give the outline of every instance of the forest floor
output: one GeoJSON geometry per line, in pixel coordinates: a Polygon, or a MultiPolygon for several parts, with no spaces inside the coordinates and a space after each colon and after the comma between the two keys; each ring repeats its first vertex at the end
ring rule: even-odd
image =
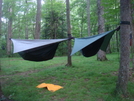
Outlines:
{"type": "MultiPolygon", "coordinates": [[[[131,68],[130,75],[130,76],[128,84],[128,95],[125,99],[123,96],[119,95],[115,95],[116,84],[118,76],[119,62],[119,55],[117,54],[109,54],[107,55],[108,61],[97,61],[95,56],[88,58],[86,58],[82,56],[74,56],[72,57],[72,61],[73,65],[70,67],[65,66],[67,61],[67,57],[56,57],[53,59],[48,61],[40,62],[36,62],[26,61],[20,58],[1,58],[1,65],[0,80],[3,93],[9,100],[18,101],[133,101],[134,99],[134,91],[133,87],[134,83],[134,73],[131,68]],[[63,88],[54,92],[48,91],[47,89],[41,88],[40,89],[35,86],[37,86],[42,83],[49,83],[59,85],[63,87],[63,88]]],[[[0,100],[3,101],[5,100],[0,100]]]]}

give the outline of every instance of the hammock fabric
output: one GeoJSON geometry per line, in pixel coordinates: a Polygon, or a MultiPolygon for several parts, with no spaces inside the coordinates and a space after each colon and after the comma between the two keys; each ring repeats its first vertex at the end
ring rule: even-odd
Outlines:
{"type": "Polygon", "coordinates": [[[55,44],[51,44],[49,45],[43,46],[36,48],[24,51],[20,52],[19,51],[19,55],[25,60],[36,61],[44,61],[52,59],[54,56],[56,51],[59,44],[60,43],[53,43],[55,44]]]}
{"type": "Polygon", "coordinates": [[[40,40],[42,39],[38,40],[40,39],[30,40],[15,39],[11,39],[13,43],[14,47],[14,53],[19,53],[19,54],[23,59],[31,61],[44,61],[52,59],[54,56],[58,46],[60,42],[67,40],[68,39],[52,39],[40,40]]]}
{"type": "Polygon", "coordinates": [[[71,55],[75,54],[76,52],[81,51],[82,55],[86,57],[89,57],[95,55],[99,50],[100,49],[104,51],[106,51],[106,49],[113,34],[114,34],[115,30],[111,30],[113,31],[110,31],[96,35],[84,38],[75,38],[75,41],[73,49],[71,55]]]}

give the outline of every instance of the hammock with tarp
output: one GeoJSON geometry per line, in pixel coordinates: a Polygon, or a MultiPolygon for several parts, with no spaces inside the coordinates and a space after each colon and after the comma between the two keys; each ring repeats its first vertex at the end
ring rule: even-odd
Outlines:
{"type": "Polygon", "coordinates": [[[58,46],[60,42],[62,42],[68,40],[67,38],[65,39],[44,39],[46,40],[40,39],[29,40],[25,39],[24,40],[22,39],[11,39],[13,43],[14,47],[14,53],[19,53],[19,54],[23,59],[31,61],[44,61],[52,59],[54,56],[58,46]]]}
{"type": "MultiPolygon", "coordinates": [[[[68,38],[64,39],[37,39],[31,40],[15,39],[11,39],[13,43],[14,47],[14,53],[19,53],[19,54],[23,59],[31,61],[44,61],[48,60],[53,59],[54,56],[58,46],[60,42],[62,42],[68,40],[68,38]]],[[[75,54],[76,52],[81,51],[82,55],[86,57],[89,57],[95,55],[99,50],[100,49],[104,51],[106,51],[106,49],[113,34],[114,34],[115,30],[111,30],[113,31],[110,31],[100,34],[84,38],[77,38],[73,39],[75,40],[73,48],[71,55],[75,54]]]]}
{"type": "Polygon", "coordinates": [[[83,38],[75,38],[75,40],[73,48],[71,55],[75,54],[76,52],[81,51],[82,55],[86,57],[89,57],[95,55],[99,50],[100,49],[104,51],[106,51],[106,49],[113,34],[114,34],[115,30],[110,30],[112,31],[107,31],[107,32],[92,36],[83,38]]]}

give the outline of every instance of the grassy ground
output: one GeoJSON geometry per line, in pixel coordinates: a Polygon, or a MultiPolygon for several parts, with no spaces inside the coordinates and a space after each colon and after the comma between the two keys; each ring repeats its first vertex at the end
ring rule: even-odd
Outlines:
{"type": "Polygon", "coordinates": [[[2,89],[5,95],[12,99],[16,101],[133,101],[134,99],[134,91],[133,86],[134,88],[134,82],[131,76],[128,86],[129,95],[128,98],[124,98],[120,96],[115,96],[114,93],[116,85],[118,69],[119,67],[119,58],[118,54],[110,54],[106,57],[110,60],[101,62],[96,60],[96,56],[88,58],[86,58],[82,56],[73,56],[72,58],[73,66],[71,67],[65,67],[67,59],[66,57],[56,57],[53,59],[48,61],[40,62],[32,62],[23,60],[20,58],[1,58],[1,63],[2,71],[0,75],[0,79],[2,83],[2,89]],[[50,83],[59,85],[65,87],[55,92],[51,92],[46,89],[40,89],[35,87],[40,84],[43,83],[50,83]]]}

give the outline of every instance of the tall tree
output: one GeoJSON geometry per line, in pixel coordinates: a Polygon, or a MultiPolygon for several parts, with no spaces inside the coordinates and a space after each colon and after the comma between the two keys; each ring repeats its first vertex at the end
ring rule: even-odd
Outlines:
{"type": "Polygon", "coordinates": [[[37,7],[36,20],[35,33],[35,39],[39,39],[40,37],[40,33],[41,19],[41,0],[37,0],[37,7]]]}
{"type": "MultiPolygon", "coordinates": [[[[104,20],[103,15],[104,14],[103,7],[101,4],[101,0],[97,0],[98,14],[98,33],[103,33],[105,30],[104,20]]],[[[100,49],[97,55],[97,60],[103,61],[107,60],[106,56],[106,52],[105,52],[101,50],[100,49]]]]}
{"type": "MultiPolygon", "coordinates": [[[[67,22],[67,32],[69,39],[71,36],[71,30],[70,17],[70,7],[69,0],[66,0],[66,8],[67,22]]],[[[71,51],[71,40],[68,40],[68,60],[66,66],[72,66],[71,55],[70,57],[71,51]]]]}
{"type": "MultiPolygon", "coordinates": [[[[2,32],[2,0],[0,0],[0,48],[2,44],[1,40],[2,32]]],[[[0,66],[0,71],[1,69],[1,68],[0,66]]],[[[1,66],[1,63],[0,65],[1,66]]]]}
{"type": "Polygon", "coordinates": [[[27,0],[25,0],[25,6],[26,4],[24,13],[25,25],[25,39],[28,39],[28,21],[26,15],[28,11],[27,4],[28,6],[27,0]]]}
{"type": "Polygon", "coordinates": [[[120,56],[120,66],[119,71],[117,84],[116,89],[116,91],[124,95],[125,97],[127,93],[127,86],[129,75],[129,61],[130,47],[129,43],[130,35],[129,36],[130,32],[130,27],[129,23],[130,19],[130,0],[120,0],[120,13],[121,19],[120,17],[122,24],[121,22],[120,31],[120,42],[121,40],[120,49],[121,50],[120,54],[121,58],[120,56]]]}
{"type": "Polygon", "coordinates": [[[12,15],[13,11],[12,7],[13,6],[9,7],[8,11],[9,9],[9,16],[8,23],[8,27],[7,40],[7,54],[10,58],[11,52],[11,48],[12,44],[11,46],[11,40],[10,39],[12,36],[12,24],[13,20],[12,19],[12,15]]]}
{"type": "Polygon", "coordinates": [[[90,0],[87,0],[87,17],[88,25],[87,23],[88,27],[88,29],[87,27],[88,31],[88,35],[90,36],[90,0]]]}
{"type": "Polygon", "coordinates": [[[2,0],[0,0],[0,38],[2,34],[1,35],[1,31],[2,27],[1,29],[2,22],[1,17],[2,19],[2,0]]]}
{"type": "MultiPolygon", "coordinates": [[[[1,31],[2,33],[1,28],[2,30],[1,26],[2,20],[1,22],[2,14],[2,0],[0,0],[0,39],[2,34],[1,35],[1,31]]],[[[0,80],[0,82],[0,99],[2,95],[1,82],[0,80]]],[[[1,71],[1,59],[0,61],[0,73],[1,71]]],[[[0,43],[1,43],[1,42],[0,41],[0,43]]],[[[1,45],[0,44],[0,46],[1,46],[1,45]]]]}

